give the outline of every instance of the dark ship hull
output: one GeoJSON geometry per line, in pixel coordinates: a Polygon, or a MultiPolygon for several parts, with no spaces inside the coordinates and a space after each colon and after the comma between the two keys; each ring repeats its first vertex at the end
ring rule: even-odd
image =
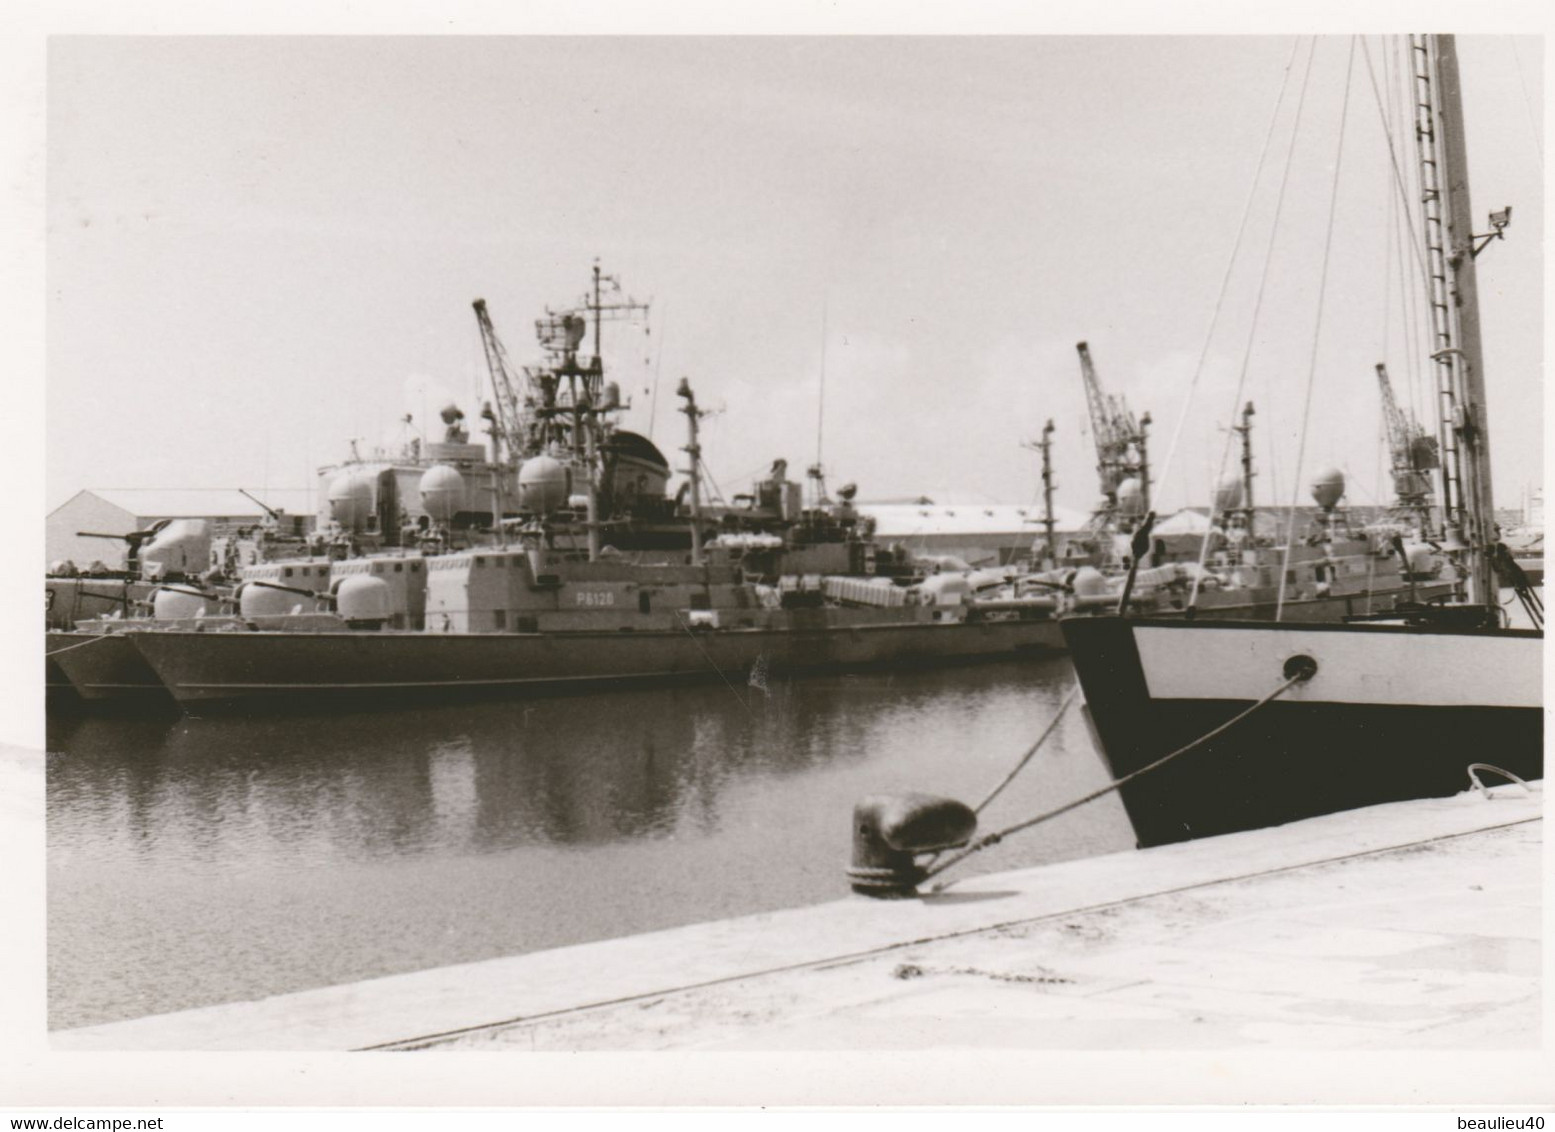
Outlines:
{"type": "Polygon", "coordinates": [[[46,667],[51,707],[122,705],[126,706],[171,707],[172,701],[165,686],[135,648],[131,640],[133,634],[124,632],[103,633],[57,632],[46,633],[46,667]]]}
{"type": "Polygon", "coordinates": [[[82,700],[63,671],[53,660],[46,659],[45,670],[45,698],[46,710],[51,713],[74,710],[82,706],[82,700]]]}
{"type": "Polygon", "coordinates": [[[817,609],[780,611],[753,627],[486,633],[390,632],[150,632],[130,635],[138,651],[178,703],[194,711],[248,706],[289,707],[321,702],[401,700],[409,696],[502,695],[666,681],[724,681],[738,689],[770,677],[830,670],[944,664],[1058,650],[1062,636],[1056,620],[933,620],[930,609],[908,618],[899,610],[817,609]]]}
{"type": "Polygon", "coordinates": [[[1061,622],[1095,736],[1114,778],[1132,773],[1218,727],[1273,691],[1284,679],[1287,659],[1307,655],[1317,663],[1317,674],[1209,743],[1121,788],[1120,793],[1141,847],[1275,825],[1372,804],[1454,794],[1470,787],[1467,765],[1482,760],[1532,780],[1543,775],[1542,633],[1531,630],[1468,630],[1373,624],[1340,625],[1074,618],[1061,622]]]}

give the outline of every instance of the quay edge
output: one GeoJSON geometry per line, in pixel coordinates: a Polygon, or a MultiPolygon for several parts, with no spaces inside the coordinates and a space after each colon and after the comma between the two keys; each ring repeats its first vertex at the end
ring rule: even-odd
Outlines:
{"type": "Polygon", "coordinates": [[[51,1044],[61,1050],[193,1050],[530,1049],[784,1049],[995,1047],[1059,1049],[1227,1049],[1532,1048],[1539,1045],[1542,795],[1502,786],[1489,794],[1387,804],[1269,829],[968,879],[942,894],[889,903],[858,898],[535,953],[54,1033],[51,1044]]]}

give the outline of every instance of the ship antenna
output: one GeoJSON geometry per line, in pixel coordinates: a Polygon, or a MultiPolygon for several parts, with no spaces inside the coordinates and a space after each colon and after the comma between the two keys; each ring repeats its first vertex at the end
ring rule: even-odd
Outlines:
{"type": "Polygon", "coordinates": [[[823,297],[821,346],[817,422],[817,452],[815,464],[808,470],[808,476],[816,482],[814,506],[819,509],[828,503],[825,485],[823,460],[824,410],[824,396],[826,369],[827,327],[828,303],[823,297]]]}
{"type": "Polygon", "coordinates": [[[658,389],[664,349],[665,336],[667,332],[665,318],[661,314],[660,321],[661,328],[657,343],[658,348],[654,371],[648,430],[648,437],[652,438],[655,426],[658,389]]]}
{"type": "Polygon", "coordinates": [[[1046,422],[1040,443],[1042,458],[1042,473],[1044,504],[1043,522],[1046,541],[1044,564],[1049,568],[1056,568],[1057,563],[1055,539],[1055,517],[1053,507],[1053,482],[1051,458],[1052,436],[1054,429],[1054,422],[1050,417],[1046,422]]]}
{"type": "Polygon", "coordinates": [[[686,401],[681,410],[688,417],[688,443],[683,447],[689,457],[689,477],[691,516],[691,565],[702,566],[702,552],[700,492],[701,452],[698,436],[698,422],[705,412],[696,403],[695,396],[687,378],[682,377],[676,393],[686,401]]]}
{"type": "Polygon", "coordinates": [[[821,346],[818,398],[817,448],[817,466],[821,467],[822,461],[824,416],[824,394],[826,371],[827,331],[828,313],[827,304],[823,299],[821,346]]]}

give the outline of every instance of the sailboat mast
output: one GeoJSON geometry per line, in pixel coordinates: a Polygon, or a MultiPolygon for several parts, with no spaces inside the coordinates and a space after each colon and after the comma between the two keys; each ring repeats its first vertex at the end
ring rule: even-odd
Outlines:
{"type": "Polygon", "coordinates": [[[696,402],[694,393],[687,379],[683,376],[677,390],[677,395],[686,401],[680,410],[688,417],[688,443],[682,448],[689,455],[689,467],[687,473],[689,478],[691,521],[691,565],[702,565],[702,521],[700,491],[701,450],[698,437],[699,418],[704,414],[696,402]]]}
{"type": "Polygon", "coordinates": [[[1241,424],[1232,428],[1240,435],[1242,452],[1241,456],[1242,476],[1242,510],[1246,533],[1249,539],[1253,537],[1255,520],[1255,507],[1253,493],[1254,468],[1251,436],[1252,432],[1252,418],[1255,414],[1253,403],[1248,400],[1241,415],[1241,424]]]}
{"type": "Polygon", "coordinates": [[[1050,568],[1056,567],[1055,517],[1053,506],[1053,478],[1051,458],[1052,434],[1055,428],[1053,420],[1049,418],[1044,427],[1039,447],[1042,455],[1042,475],[1044,506],[1043,524],[1045,531],[1045,548],[1042,564],[1050,568]]]}
{"type": "Polygon", "coordinates": [[[1442,422],[1452,433],[1443,442],[1456,441],[1460,490],[1455,501],[1458,521],[1469,548],[1471,599],[1485,604],[1496,600],[1491,557],[1498,535],[1494,520],[1481,337],[1460,72],[1453,35],[1434,35],[1421,37],[1426,54],[1440,173],[1446,240],[1447,289],[1450,299],[1448,324],[1455,330],[1445,344],[1440,334],[1433,360],[1448,369],[1454,394],[1451,420],[1442,422]]]}

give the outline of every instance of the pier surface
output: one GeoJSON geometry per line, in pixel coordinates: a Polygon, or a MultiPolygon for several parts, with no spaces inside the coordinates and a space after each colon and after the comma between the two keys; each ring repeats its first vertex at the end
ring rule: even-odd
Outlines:
{"type": "Polygon", "coordinates": [[[826,904],[54,1033],[55,1050],[764,1050],[998,1048],[1063,1049],[1529,1049],[1541,1045],[1541,795],[1499,786],[1490,793],[1375,807],[1248,833],[966,879],[937,894],[890,902],[853,897],[826,904]]]}

